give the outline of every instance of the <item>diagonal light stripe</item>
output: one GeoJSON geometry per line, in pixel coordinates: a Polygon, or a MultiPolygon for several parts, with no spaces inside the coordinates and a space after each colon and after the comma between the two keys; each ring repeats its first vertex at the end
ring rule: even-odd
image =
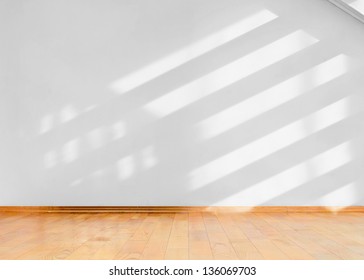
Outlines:
{"type": "Polygon", "coordinates": [[[357,192],[357,190],[359,186],[354,182],[353,182],[346,185],[340,187],[323,196],[320,200],[321,204],[324,205],[330,209],[331,208],[337,211],[348,206],[355,205],[358,201],[360,197],[357,192]],[[332,206],[334,207],[329,207],[332,206]]]}
{"type": "Polygon", "coordinates": [[[219,135],[245,122],[305,93],[338,77],[347,72],[347,57],[341,54],[322,63],[304,72],[247,99],[216,114],[202,121],[196,125],[201,134],[201,139],[205,140],[219,135]]]}
{"type": "Polygon", "coordinates": [[[147,104],[144,108],[158,117],[164,117],[192,103],[197,101],[242,79],[291,55],[310,46],[319,40],[301,30],[299,30],[284,37],[249,54],[210,73],[179,88],[147,104]]]}
{"type": "MultiPolygon", "coordinates": [[[[293,167],[256,184],[234,195],[234,200],[236,199],[240,201],[244,200],[244,205],[256,205],[261,204],[300,186],[316,178],[326,174],[348,163],[352,160],[350,149],[351,142],[347,141],[308,160],[293,167]],[[315,167],[313,172],[308,171],[311,167],[315,167]]],[[[225,202],[232,199],[227,198],[217,203],[224,205],[225,202]]]]}
{"type": "Polygon", "coordinates": [[[245,19],[223,29],[176,52],[169,55],[164,58],[126,76],[118,80],[111,85],[111,88],[115,90],[118,94],[122,94],[135,88],[187,62],[237,38],[277,18],[277,15],[267,10],[263,10],[245,19]]]}
{"type": "Polygon", "coordinates": [[[292,123],[261,138],[253,142],[212,161],[196,169],[189,174],[191,185],[194,189],[200,188],[226,176],[250,164],[299,141],[307,137],[348,117],[350,112],[348,112],[349,98],[346,97],[302,119],[292,123]],[[310,124],[309,128],[306,124],[310,124]]]}

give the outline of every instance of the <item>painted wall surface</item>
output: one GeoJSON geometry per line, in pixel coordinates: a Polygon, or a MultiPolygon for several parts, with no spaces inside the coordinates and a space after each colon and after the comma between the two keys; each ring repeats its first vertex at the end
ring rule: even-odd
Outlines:
{"type": "Polygon", "coordinates": [[[238,205],[242,206],[269,205],[364,205],[364,25],[325,0],[120,0],[61,0],[2,0],[0,6],[0,205],[238,205]]]}

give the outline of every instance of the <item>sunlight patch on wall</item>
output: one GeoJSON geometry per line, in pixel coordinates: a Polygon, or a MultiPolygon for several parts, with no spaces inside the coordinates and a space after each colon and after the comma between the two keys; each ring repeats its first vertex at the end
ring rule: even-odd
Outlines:
{"type": "Polygon", "coordinates": [[[72,187],[74,187],[80,185],[83,181],[83,179],[79,178],[81,179],[77,179],[71,182],[70,185],[72,187]]]}
{"type": "Polygon", "coordinates": [[[98,178],[99,178],[105,175],[106,174],[106,170],[101,168],[102,169],[99,169],[93,172],[92,175],[93,177],[98,178]]]}
{"type": "Polygon", "coordinates": [[[75,118],[78,114],[76,110],[72,105],[68,105],[63,108],[60,113],[60,121],[61,123],[65,123],[70,121],[75,118]]]}
{"type": "Polygon", "coordinates": [[[164,117],[177,111],[188,105],[197,101],[242,79],[300,51],[318,42],[318,40],[305,32],[300,30],[290,34],[247,55],[214,71],[175,90],[152,101],[144,106],[145,109],[160,118],[164,117]]]}
{"type": "Polygon", "coordinates": [[[105,144],[104,133],[102,128],[97,128],[95,129],[94,129],[87,134],[87,137],[89,145],[92,149],[97,149],[101,147],[105,144]]]}
{"type": "Polygon", "coordinates": [[[53,115],[49,114],[45,116],[41,119],[40,129],[39,133],[42,134],[43,134],[50,131],[54,126],[54,119],[53,115]]]}
{"type": "Polygon", "coordinates": [[[335,212],[339,211],[348,206],[350,206],[354,205],[357,201],[357,194],[356,189],[358,186],[354,183],[350,183],[335,190],[323,196],[320,200],[320,204],[327,206],[327,208],[334,212],[335,212]]]}
{"type": "Polygon", "coordinates": [[[158,160],[155,154],[154,148],[153,146],[149,146],[141,150],[142,165],[144,169],[149,169],[155,166],[158,162],[158,160]]]}
{"type": "Polygon", "coordinates": [[[64,144],[62,151],[62,159],[64,163],[69,163],[75,160],[79,157],[79,153],[80,143],[79,139],[74,139],[64,144]]]}
{"type": "Polygon", "coordinates": [[[118,94],[122,94],[131,90],[165,73],[202,55],[247,33],[277,18],[278,16],[267,10],[263,10],[255,14],[221,30],[196,42],[151,64],[120,79],[113,83],[110,87],[118,94]]]}
{"type": "Polygon", "coordinates": [[[135,170],[135,163],[134,158],[132,155],[128,155],[130,156],[127,156],[118,160],[116,164],[116,165],[118,176],[119,181],[123,181],[130,178],[134,174],[135,170]]]}
{"type": "Polygon", "coordinates": [[[347,72],[347,57],[341,54],[322,63],[306,71],[245,100],[226,109],[204,120],[197,124],[197,128],[199,132],[201,140],[205,140],[219,135],[239,125],[272,109],[301,95],[342,75],[347,72]]]}
{"type": "Polygon", "coordinates": [[[84,112],[89,112],[95,109],[96,107],[96,105],[91,105],[87,107],[84,109],[84,112]]]}
{"type": "Polygon", "coordinates": [[[307,137],[348,117],[348,105],[350,104],[349,97],[346,97],[300,120],[294,122],[263,137],[240,148],[208,163],[194,170],[189,174],[191,186],[194,190],[214,182],[252,163],[270,155],[307,137]]]}
{"type": "Polygon", "coordinates": [[[47,169],[52,168],[56,166],[58,162],[58,156],[56,151],[52,150],[52,151],[47,152],[44,157],[44,167],[47,169]]]}
{"type": "MultiPolygon", "coordinates": [[[[350,151],[351,142],[348,141],[318,155],[309,160],[288,169],[282,172],[248,188],[234,195],[236,198],[244,201],[244,205],[257,205],[261,204],[298,187],[318,177],[326,174],[350,162],[352,158],[350,151]],[[313,173],[309,171],[312,166],[316,167],[313,173]]],[[[218,202],[224,204],[229,199],[218,202]]]]}
{"type": "Polygon", "coordinates": [[[115,140],[119,139],[125,136],[126,131],[125,124],[123,121],[118,121],[113,124],[112,124],[111,128],[112,134],[112,139],[115,140]]]}

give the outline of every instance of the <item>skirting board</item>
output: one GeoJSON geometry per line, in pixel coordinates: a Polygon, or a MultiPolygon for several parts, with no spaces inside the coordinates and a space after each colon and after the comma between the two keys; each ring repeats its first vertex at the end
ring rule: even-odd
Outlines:
{"type": "Polygon", "coordinates": [[[364,23],[364,15],[349,5],[344,2],[340,0],[328,0],[332,3],[343,10],[357,19],[363,23],[364,23]]]}
{"type": "Polygon", "coordinates": [[[200,212],[229,212],[252,213],[312,213],[316,212],[327,213],[349,212],[360,213],[364,213],[364,206],[350,206],[346,207],[320,206],[257,206],[255,207],[241,206],[164,206],[0,206],[0,212],[36,213],[120,213],[135,212],[140,213],[144,212],[153,213],[200,212]]]}

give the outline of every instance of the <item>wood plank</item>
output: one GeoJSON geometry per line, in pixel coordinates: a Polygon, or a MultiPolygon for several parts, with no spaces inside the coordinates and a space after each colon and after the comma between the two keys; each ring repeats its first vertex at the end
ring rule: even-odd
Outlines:
{"type": "Polygon", "coordinates": [[[211,213],[203,213],[203,217],[206,228],[208,235],[209,240],[214,259],[239,259],[235,251],[219,221],[215,215],[211,213]]]}
{"type": "Polygon", "coordinates": [[[132,260],[141,259],[141,257],[148,241],[147,239],[141,240],[133,240],[132,237],[142,225],[144,220],[148,215],[147,213],[137,213],[129,220],[123,224],[121,228],[123,233],[128,233],[132,234],[131,237],[125,243],[121,248],[119,252],[115,255],[114,259],[127,259],[132,260]]]}
{"type": "Polygon", "coordinates": [[[247,213],[219,211],[211,212],[202,211],[200,212],[169,212],[157,213],[153,212],[101,213],[39,213],[35,214],[13,213],[0,213],[0,259],[357,259],[364,260],[364,215],[360,213],[303,213],[279,212],[267,213],[259,212],[247,213]]]}
{"type": "Polygon", "coordinates": [[[212,253],[208,236],[202,215],[201,213],[189,213],[189,259],[197,260],[202,259],[209,260],[214,258],[212,253]]]}
{"type": "Polygon", "coordinates": [[[229,239],[239,259],[264,259],[262,255],[245,234],[241,229],[238,224],[234,221],[231,214],[227,213],[217,213],[217,216],[229,239]]]}
{"type": "Polygon", "coordinates": [[[296,260],[310,260],[315,258],[311,255],[295,242],[289,239],[287,236],[265,221],[264,218],[265,214],[253,214],[255,218],[251,220],[255,226],[259,229],[266,239],[272,240],[273,244],[277,246],[281,251],[291,259],[296,260]]]}
{"type": "Polygon", "coordinates": [[[290,240],[295,243],[302,248],[308,253],[315,259],[320,260],[325,260],[338,259],[337,255],[336,255],[329,251],[324,248],[317,243],[312,241],[303,235],[298,231],[296,231],[292,228],[287,225],[281,215],[273,214],[267,214],[269,215],[264,215],[264,219],[273,226],[279,231],[286,236],[286,238],[290,240]]]}
{"type": "Polygon", "coordinates": [[[165,258],[168,243],[174,219],[174,214],[166,213],[162,213],[164,214],[159,214],[160,216],[159,222],[155,229],[151,235],[142,255],[142,259],[153,260],[160,260],[165,258]]]}
{"type": "Polygon", "coordinates": [[[176,213],[174,217],[173,223],[168,242],[165,258],[168,259],[188,259],[188,241],[189,243],[188,236],[188,213],[176,213]]]}
{"type": "Polygon", "coordinates": [[[263,257],[265,259],[289,259],[289,257],[273,243],[273,241],[263,235],[259,230],[252,222],[253,218],[251,214],[245,215],[235,215],[234,217],[239,226],[244,233],[249,239],[263,257]]]}

